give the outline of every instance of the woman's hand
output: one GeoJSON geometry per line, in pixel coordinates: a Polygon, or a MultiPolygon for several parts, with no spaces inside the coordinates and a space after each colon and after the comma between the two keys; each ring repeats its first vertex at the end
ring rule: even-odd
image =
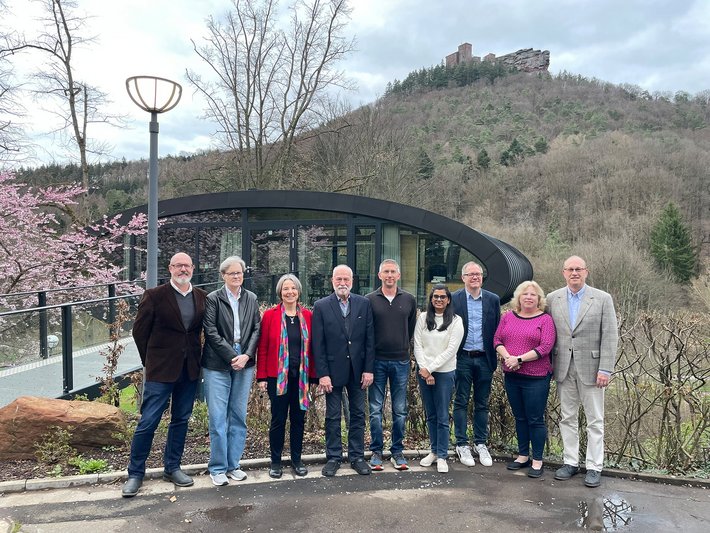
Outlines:
{"type": "Polygon", "coordinates": [[[508,369],[512,371],[516,370],[520,368],[520,365],[517,360],[517,357],[516,357],[508,355],[503,357],[503,362],[507,369],[508,369]]]}
{"type": "Polygon", "coordinates": [[[231,368],[237,371],[244,369],[249,360],[249,356],[246,354],[242,354],[234,357],[231,361],[231,368]]]}

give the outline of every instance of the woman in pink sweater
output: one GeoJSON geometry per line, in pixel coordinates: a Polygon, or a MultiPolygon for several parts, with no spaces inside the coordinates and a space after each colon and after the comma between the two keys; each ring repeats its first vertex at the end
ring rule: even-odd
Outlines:
{"type": "Polygon", "coordinates": [[[502,317],[494,337],[494,346],[501,362],[505,378],[505,388],[515,418],[518,443],[518,457],[506,466],[510,471],[529,467],[527,475],[533,478],[541,477],[543,470],[543,450],[547,432],[544,415],[548,397],[552,372],[551,353],[556,340],[556,330],[551,316],[545,312],[545,296],[539,285],[533,281],[525,281],[516,288],[512,300],[513,309],[502,317]],[[530,446],[532,446],[532,461],[530,457],[530,446]]]}

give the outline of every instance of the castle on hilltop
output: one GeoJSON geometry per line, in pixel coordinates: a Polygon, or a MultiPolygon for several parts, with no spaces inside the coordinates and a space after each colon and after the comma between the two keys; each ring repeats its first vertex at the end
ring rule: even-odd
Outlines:
{"type": "Polygon", "coordinates": [[[458,50],[446,56],[444,61],[447,68],[462,64],[471,62],[478,63],[482,62],[501,63],[505,65],[513,67],[520,71],[527,72],[547,72],[550,60],[550,52],[546,50],[544,51],[530,49],[522,49],[512,53],[497,57],[492,52],[482,57],[472,55],[472,45],[469,43],[464,43],[458,46],[458,50]]]}

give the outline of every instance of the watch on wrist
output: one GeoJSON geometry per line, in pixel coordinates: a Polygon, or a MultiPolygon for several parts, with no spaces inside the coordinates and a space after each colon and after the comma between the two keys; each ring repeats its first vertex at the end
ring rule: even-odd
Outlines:
{"type": "Polygon", "coordinates": [[[518,357],[517,360],[519,364],[522,364],[523,362],[522,358],[520,357],[518,357]]]}

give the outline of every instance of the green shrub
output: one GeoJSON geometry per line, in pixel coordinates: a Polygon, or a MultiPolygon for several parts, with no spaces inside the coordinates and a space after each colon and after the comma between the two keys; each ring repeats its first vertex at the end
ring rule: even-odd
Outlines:
{"type": "Polygon", "coordinates": [[[76,456],[76,451],[70,444],[72,435],[73,427],[69,426],[65,429],[58,426],[52,426],[47,433],[43,434],[40,442],[35,444],[35,456],[40,464],[51,465],[62,463],[66,463],[70,458],[76,456]]]}

